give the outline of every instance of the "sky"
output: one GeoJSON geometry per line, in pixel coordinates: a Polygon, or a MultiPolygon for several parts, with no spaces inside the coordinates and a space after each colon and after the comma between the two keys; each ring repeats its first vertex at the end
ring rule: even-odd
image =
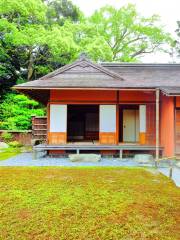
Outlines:
{"type": "MultiPolygon", "coordinates": [[[[95,10],[100,8],[103,6],[108,5],[112,5],[118,8],[122,6],[129,4],[127,3],[132,3],[136,5],[137,9],[138,12],[142,15],[146,17],[150,16],[154,14],[158,14],[160,16],[162,24],[168,32],[170,32],[175,38],[175,30],[177,27],[177,23],[176,25],[177,20],[180,20],[180,0],[72,0],[72,2],[76,4],[85,14],[86,16],[90,16],[95,10]]],[[[168,54],[156,53],[157,54],[147,55],[141,60],[144,62],[161,62],[163,63],[172,61],[168,54]]],[[[178,59],[175,60],[178,61],[178,59]]]]}

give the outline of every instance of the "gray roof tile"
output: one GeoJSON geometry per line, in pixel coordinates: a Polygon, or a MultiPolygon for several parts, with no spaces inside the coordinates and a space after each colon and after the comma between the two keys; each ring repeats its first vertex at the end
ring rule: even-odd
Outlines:
{"type": "Polygon", "coordinates": [[[176,92],[180,92],[180,64],[139,64],[109,63],[95,64],[85,58],[81,58],[72,64],[67,65],[37,80],[32,81],[25,83],[17,85],[13,88],[20,90],[21,89],[34,89],[69,88],[136,88],[160,88],[165,89],[169,88],[169,92],[168,90],[167,93],[176,92]]]}

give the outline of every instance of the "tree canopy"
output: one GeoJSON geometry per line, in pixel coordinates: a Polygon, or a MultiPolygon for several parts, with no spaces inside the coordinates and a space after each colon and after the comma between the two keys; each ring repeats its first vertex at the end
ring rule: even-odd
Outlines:
{"type": "Polygon", "coordinates": [[[63,25],[66,20],[68,19],[73,21],[74,22],[78,22],[79,19],[81,15],[81,13],[77,6],[73,5],[73,4],[71,1],[67,0],[59,0],[61,1],[55,0],[47,0],[43,1],[47,4],[47,11],[46,15],[48,20],[48,23],[51,24],[55,23],[56,24],[63,25]]]}
{"type": "Polygon", "coordinates": [[[96,26],[96,30],[104,39],[110,48],[112,52],[112,61],[131,62],[135,62],[139,60],[141,56],[145,54],[152,53],[156,51],[163,51],[163,44],[167,43],[171,45],[173,42],[171,36],[164,31],[162,26],[160,25],[159,16],[155,15],[147,18],[139,15],[134,5],[130,4],[126,6],[119,9],[117,9],[111,6],[107,6],[102,8],[94,13],[90,18],[90,22],[96,26]]]}

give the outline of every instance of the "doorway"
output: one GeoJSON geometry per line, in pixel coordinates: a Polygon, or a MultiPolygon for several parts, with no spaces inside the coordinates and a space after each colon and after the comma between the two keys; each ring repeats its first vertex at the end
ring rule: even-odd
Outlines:
{"type": "Polygon", "coordinates": [[[99,106],[95,105],[69,105],[68,107],[67,120],[67,137],[68,141],[75,142],[83,142],[87,141],[88,142],[92,142],[98,140],[99,140],[99,106]]]}
{"type": "Polygon", "coordinates": [[[139,107],[137,106],[122,106],[120,112],[120,125],[121,133],[123,134],[120,134],[120,141],[123,142],[135,143],[139,141],[139,107]]]}

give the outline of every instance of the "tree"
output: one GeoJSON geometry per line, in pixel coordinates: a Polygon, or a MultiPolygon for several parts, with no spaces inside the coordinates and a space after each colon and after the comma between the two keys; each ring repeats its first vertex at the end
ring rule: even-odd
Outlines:
{"type": "Polygon", "coordinates": [[[23,25],[26,23],[30,24],[32,23],[36,23],[45,21],[46,13],[46,7],[41,0],[0,0],[0,18],[2,19],[6,19],[10,22],[13,22],[19,25],[23,25]]]}
{"type": "Polygon", "coordinates": [[[6,93],[6,92],[10,87],[16,83],[16,77],[14,77],[16,74],[15,69],[12,64],[11,62],[11,58],[7,53],[6,49],[4,48],[3,47],[1,43],[0,44],[0,99],[2,95],[6,93]]]}
{"type": "MultiPolygon", "coordinates": [[[[62,26],[61,28],[58,24],[49,25],[46,16],[48,7],[40,0],[19,0],[21,1],[14,0],[10,1],[9,5],[5,4],[5,0],[0,0],[0,36],[1,34],[0,42],[0,46],[3,52],[5,52],[9,59],[11,69],[16,71],[12,71],[11,79],[14,79],[18,82],[28,81],[39,77],[58,67],[63,65],[72,59],[71,55],[74,51],[75,44],[73,44],[73,36],[62,26]]],[[[7,62],[7,58],[2,61],[3,69],[0,71],[4,73],[9,70],[4,68],[7,62]]],[[[13,80],[11,87],[14,83],[14,82],[13,80]]]]}
{"type": "Polygon", "coordinates": [[[171,38],[170,34],[166,33],[163,28],[159,23],[159,18],[156,14],[148,18],[140,16],[137,12],[135,5],[130,4],[126,6],[119,9],[109,6],[104,7],[97,11],[89,18],[89,22],[94,25],[94,27],[96,34],[102,36],[111,50],[112,52],[112,61],[133,62],[137,61],[146,54],[155,52],[156,51],[163,51],[164,44],[172,45],[173,41],[171,38]]]}
{"type": "MultiPolygon", "coordinates": [[[[176,52],[178,57],[180,57],[180,39],[179,41],[180,37],[180,21],[177,21],[177,28],[175,32],[176,32],[177,36],[176,41],[175,39],[176,52]]],[[[172,57],[174,54],[174,52],[172,52],[172,57]]]]}
{"type": "Polygon", "coordinates": [[[60,26],[64,24],[64,22],[68,19],[74,22],[78,22],[82,14],[77,6],[74,5],[71,1],[67,0],[45,0],[45,2],[47,5],[47,17],[49,24],[51,24],[55,23],[60,25],[60,26]]]}
{"type": "MultiPolygon", "coordinates": [[[[19,45],[17,41],[22,41],[22,39],[18,39],[18,34],[28,26],[34,26],[32,25],[42,24],[42,22],[45,22],[45,16],[46,6],[42,4],[42,0],[19,0],[21,1],[14,0],[8,1],[4,0],[0,0],[0,50],[3,54],[0,60],[1,67],[0,68],[0,76],[2,77],[0,83],[2,87],[0,93],[1,96],[6,90],[13,85],[18,81],[22,81],[26,79],[26,69],[25,65],[29,66],[28,65],[28,61],[25,57],[27,54],[26,47],[23,45],[19,45]]],[[[25,36],[27,37],[32,38],[29,36],[25,36]]]]}
{"type": "Polygon", "coordinates": [[[66,21],[64,25],[64,29],[70,34],[71,34],[71,39],[73,39],[74,49],[73,47],[74,52],[71,56],[71,61],[76,59],[82,52],[86,52],[91,59],[95,61],[111,61],[112,57],[112,52],[110,48],[107,44],[104,38],[104,37],[97,33],[94,29],[94,25],[89,23],[88,24],[86,20],[84,21],[83,19],[83,21],[77,24],[73,24],[72,22],[66,21]]]}
{"type": "Polygon", "coordinates": [[[6,96],[4,100],[0,105],[0,129],[11,130],[26,130],[31,128],[31,119],[33,115],[43,116],[45,111],[42,108],[36,101],[28,99],[29,98],[23,95],[12,93],[8,93],[10,94],[6,94],[6,96]]]}

